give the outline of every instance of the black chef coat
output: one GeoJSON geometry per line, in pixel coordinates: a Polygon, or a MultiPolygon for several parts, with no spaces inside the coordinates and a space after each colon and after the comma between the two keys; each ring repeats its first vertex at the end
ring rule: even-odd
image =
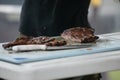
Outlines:
{"type": "Polygon", "coordinates": [[[63,31],[64,30],[73,27],[81,26],[82,27],[90,27],[88,21],[87,17],[88,13],[88,11],[90,0],[25,0],[22,9],[20,23],[20,30],[19,28],[20,33],[29,36],[36,36],[34,37],[41,36],[56,36],[60,35],[63,31]]]}

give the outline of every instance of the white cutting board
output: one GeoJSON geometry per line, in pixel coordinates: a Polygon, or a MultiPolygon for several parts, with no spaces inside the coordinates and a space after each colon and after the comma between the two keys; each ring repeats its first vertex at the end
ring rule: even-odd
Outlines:
{"type": "Polygon", "coordinates": [[[15,52],[4,50],[2,47],[2,42],[0,45],[0,60],[5,61],[12,63],[19,64],[30,62],[36,61],[40,61],[54,59],[69,57],[84,55],[96,54],[100,54],[100,52],[112,51],[116,50],[120,50],[120,39],[118,39],[114,38],[110,39],[106,37],[99,37],[101,38],[97,41],[96,45],[90,47],[77,49],[60,50],[52,51],[38,51],[22,52],[15,52]]]}

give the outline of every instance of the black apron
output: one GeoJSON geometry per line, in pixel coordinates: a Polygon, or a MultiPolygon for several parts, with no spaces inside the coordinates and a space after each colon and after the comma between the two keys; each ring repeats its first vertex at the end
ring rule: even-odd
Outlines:
{"type": "Polygon", "coordinates": [[[20,23],[20,30],[19,28],[20,33],[29,36],[36,36],[34,37],[41,36],[57,36],[59,35],[66,29],[73,27],[81,26],[82,27],[90,27],[88,21],[87,17],[88,13],[89,3],[90,5],[90,0],[25,0],[22,9],[20,23]]]}

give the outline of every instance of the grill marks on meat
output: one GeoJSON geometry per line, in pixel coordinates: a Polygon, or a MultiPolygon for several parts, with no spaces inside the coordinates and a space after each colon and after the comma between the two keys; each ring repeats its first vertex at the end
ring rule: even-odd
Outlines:
{"type": "Polygon", "coordinates": [[[54,38],[49,37],[45,36],[41,36],[39,37],[32,37],[34,38],[26,37],[21,37],[16,39],[15,41],[7,43],[8,44],[3,44],[3,46],[5,49],[16,45],[24,45],[37,44],[43,44],[49,46],[59,46],[66,45],[66,41],[62,40],[57,40],[54,38]]]}
{"type": "Polygon", "coordinates": [[[93,42],[98,39],[98,36],[95,36],[94,33],[94,29],[90,28],[86,28],[76,27],[75,28],[71,28],[64,31],[61,35],[66,41],[70,41],[82,43],[86,43],[93,42]]]}

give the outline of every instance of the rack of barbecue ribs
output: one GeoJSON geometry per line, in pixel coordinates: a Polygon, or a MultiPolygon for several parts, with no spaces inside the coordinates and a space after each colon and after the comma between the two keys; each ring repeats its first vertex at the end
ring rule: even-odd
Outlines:
{"type": "Polygon", "coordinates": [[[99,37],[94,35],[94,29],[90,28],[83,28],[79,27],[75,27],[73,28],[69,28],[71,29],[64,30],[60,37],[63,39],[57,39],[53,37],[44,36],[34,37],[21,37],[16,39],[15,41],[4,44],[3,45],[3,46],[5,49],[11,47],[18,45],[24,45],[37,44],[41,44],[49,46],[61,46],[65,45],[70,41],[80,43],[88,43],[96,41],[99,37]]]}
{"type": "Polygon", "coordinates": [[[28,45],[37,44],[49,46],[61,46],[66,44],[66,41],[62,40],[58,40],[54,38],[45,36],[40,36],[38,37],[31,37],[33,38],[27,37],[21,37],[16,39],[15,41],[7,43],[8,44],[4,44],[2,45],[5,49],[18,45],[28,45]]]}

